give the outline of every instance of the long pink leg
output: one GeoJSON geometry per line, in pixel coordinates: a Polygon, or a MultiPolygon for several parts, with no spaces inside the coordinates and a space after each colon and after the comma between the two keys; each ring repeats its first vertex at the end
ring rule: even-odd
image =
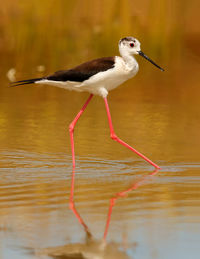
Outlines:
{"type": "Polygon", "coordinates": [[[113,128],[111,116],[108,104],[107,98],[104,98],[106,108],[108,119],[110,130],[111,138],[116,141],[123,145],[124,146],[128,148],[132,151],[134,152],[145,160],[152,165],[157,169],[160,169],[160,167],[154,163],[149,159],[135,149],[123,141],[119,138],[117,136],[114,131],[114,128],[113,128]]]}
{"type": "Polygon", "coordinates": [[[74,128],[78,120],[86,108],[91,99],[92,99],[93,95],[92,93],[87,100],[82,108],[76,116],[74,120],[73,120],[69,126],[70,138],[71,142],[72,158],[73,164],[73,168],[75,168],[75,159],[74,144],[74,135],[73,137],[74,128]]]}

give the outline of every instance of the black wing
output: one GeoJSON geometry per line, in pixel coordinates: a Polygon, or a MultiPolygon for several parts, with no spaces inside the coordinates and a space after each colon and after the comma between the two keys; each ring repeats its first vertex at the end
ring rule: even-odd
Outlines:
{"type": "Polygon", "coordinates": [[[114,67],[115,61],[115,57],[103,57],[105,58],[101,58],[86,62],[78,66],[68,70],[64,70],[58,71],[53,74],[46,77],[29,79],[25,80],[18,81],[11,83],[11,86],[16,86],[28,84],[31,84],[45,79],[53,81],[60,81],[65,82],[67,81],[82,82],[88,79],[92,76],[100,72],[101,72],[105,71],[114,67]]]}
{"type": "Polygon", "coordinates": [[[105,71],[114,67],[114,63],[115,63],[114,59],[116,58],[112,57],[107,57],[105,58],[101,58],[86,62],[72,69],[60,71],[55,72],[54,74],[47,77],[46,79],[56,81],[69,81],[82,82],[88,79],[92,76],[100,72],[101,72],[105,71]]]}

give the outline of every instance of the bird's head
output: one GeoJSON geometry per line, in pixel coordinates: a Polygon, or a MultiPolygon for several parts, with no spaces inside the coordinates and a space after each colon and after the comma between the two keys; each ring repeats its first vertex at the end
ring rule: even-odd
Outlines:
{"type": "Polygon", "coordinates": [[[126,53],[130,55],[137,55],[139,50],[140,51],[141,51],[140,46],[140,42],[136,39],[132,37],[127,37],[120,39],[119,44],[119,50],[121,55],[122,53],[122,57],[124,53],[126,53]]]}
{"type": "Polygon", "coordinates": [[[138,54],[149,61],[150,62],[162,71],[164,71],[164,69],[159,66],[153,61],[142,52],[140,47],[140,43],[136,38],[130,37],[127,37],[120,39],[119,44],[119,50],[122,57],[129,55],[138,55],[138,54]]]}

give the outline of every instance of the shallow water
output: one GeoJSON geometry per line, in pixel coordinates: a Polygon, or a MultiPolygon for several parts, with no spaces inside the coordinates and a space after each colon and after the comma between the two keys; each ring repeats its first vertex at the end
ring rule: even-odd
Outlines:
{"type": "Polygon", "coordinates": [[[68,206],[70,194],[71,174],[71,158],[63,153],[51,154],[42,154],[19,150],[7,151],[2,150],[1,155],[3,163],[1,170],[0,201],[1,211],[1,246],[3,258],[28,258],[39,258],[45,255],[55,258],[59,254],[63,255],[77,254],[84,251],[96,256],[102,253],[102,239],[105,234],[105,227],[109,216],[111,216],[107,231],[104,247],[105,258],[147,258],[173,258],[177,257],[188,258],[192,252],[194,259],[198,257],[199,217],[199,202],[197,198],[199,193],[199,163],[170,163],[161,162],[162,170],[154,175],[145,177],[153,172],[152,168],[136,159],[124,160],[101,159],[93,157],[77,159],[79,165],[75,172],[74,204],[78,212],[87,226],[92,239],[86,242],[86,232],[68,206]],[[112,209],[112,214],[108,215],[110,200],[115,197],[115,203],[112,209]],[[120,196],[115,193],[130,191],[120,196]]]}

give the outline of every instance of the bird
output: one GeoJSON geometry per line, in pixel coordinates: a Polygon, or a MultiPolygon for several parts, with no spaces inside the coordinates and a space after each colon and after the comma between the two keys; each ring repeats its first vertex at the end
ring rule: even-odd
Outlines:
{"type": "Polygon", "coordinates": [[[163,72],[165,70],[163,69],[141,51],[140,42],[135,38],[131,36],[120,38],[118,45],[120,56],[114,56],[98,58],[81,64],[71,69],[57,71],[55,73],[45,77],[35,78],[12,82],[10,86],[16,86],[34,84],[38,84],[49,85],[70,90],[74,90],[80,92],[89,92],[90,94],[83,106],[69,126],[70,139],[71,143],[72,160],[73,168],[75,168],[75,160],[74,137],[74,129],[76,124],[94,95],[100,96],[104,99],[110,131],[110,137],[127,148],[134,152],[158,170],[160,167],[134,148],[119,138],[116,134],[113,126],[110,112],[107,97],[109,92],[136,75],[139,69],[139,65],[135,58],[136,55],[139,55],[147,60],[163,72]]]}

